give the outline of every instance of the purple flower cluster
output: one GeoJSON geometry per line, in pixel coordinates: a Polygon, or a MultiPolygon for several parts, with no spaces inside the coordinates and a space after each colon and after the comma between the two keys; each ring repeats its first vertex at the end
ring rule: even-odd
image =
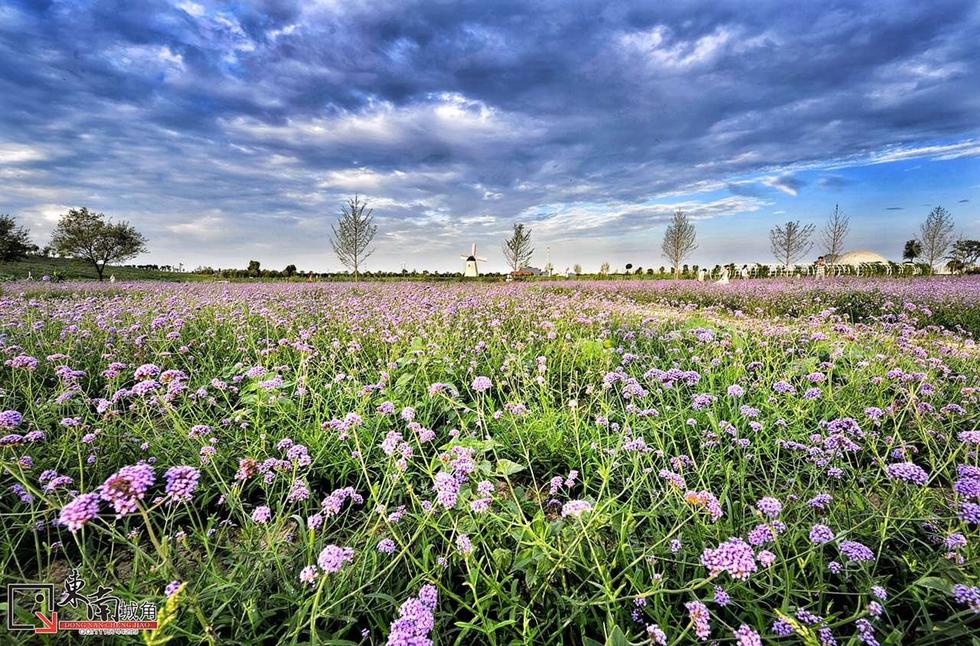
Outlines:
{"type": "Polygon", "coordinates": [[[953,597],[957,603],[968,607],[976,613],[980,613],[980,587],[972,587],[961,584],[957,584],[953,586],[953,597]]]}
{"type": "Polygon", "coordinates": [[[690,620],[694,628],[696,636],[704,642],[710,637],[711,630],[710,619],[710,613],[706,605],[699,601],[694,601],[685,603],[685,607],[688,611],[690,620]]]}
{"type": "Polygon", "coordinates": [[[7,410],[0,413],[0,429],[7,430],[12,430],[16,428],[21,424],[23,417],[20,412],[13,410],[7,410]]]}
{"type": "Polygon", "coordinates": [[[562,508],[561,513],[561,517],[573,517],[578,518],[592,510],[592,506],[589,502],[582,500],[572,500],[565,503],[562,508]]]}
{"type": "Polygon", "coordinates": [[[861,543],[856,541],[843,541],[839,547],[841,554],[849,560],[858,562],[863,561],[873,561],[875,558],[874,552],[869,548],[861,543]]]}
{"type": "Polygon", "coordinates": [[[762,640],[760,635],[750,627],[744,624],[743,624],[733,633],[738,646],[762,646],[762,640]]]}
{"type": "Polygon", "coordinates": [[[928,480],[928,473],[921,467],[910,462],[900,462],[887,465],[886,469],[888,477],[893,480],[901,480],[916,485],[921,486],[925,485],[928,480]]]}
{"type": "Polygon", "coordinates": [[[201,475],[198,469],[188,466],[176,466],[169,469],[165,472],[166,485],[165,490],[166,494],[174,501],[183,501],[188,502],[191,500],[196,489],[201,475]]]}
{"type": "Polygon", "coordinates": [[[482,393],[488,390],[492,387],[492,382],[489,377],[483,376],[477,376],[472,383],[472,389],[478,393],[482,393]]]}
{"type": "Polygon", "coordinates": [[[67,528],[73,533],[77,532],[83,525],[97,517],[100,510],[100,497],[98,493],[87,493],[78,496],[62,508],[59,518],[59,523],[67,528]]]}
{"type": "Polygon", "coordinates": [[[731,538],[713,549],[705,549],[701,557],[701,562],[709,571],[712,576],[725,572],[737,580],[745,580],[758,570],[754,552],[751,546],[740,538],[731,538]]]}
{"type": "Polygon", "coordinates": [[[353,561],[354,553],[354,549],[347,547],[341,547],[334,545],[327,545],[320,553],[317,560],[317,564],[322,571],[327,574],[335,573],[340,571],[346,563],[353,561]]]}
{"type": "Polygon", "coordinates": [[[818,545],[830,542],[835,538],[834,532],[827,526],[822,524],[814,524],[811,529],[809,534],[809,538],[811,542],[818,545]]]}
{"type": "Polygon", "coordinates": [[[418,597],[411,598],[404,602],[399,609],[399,616],[391,625],[387,645],[392,646],[430,646],[432,642],[429,636],[435,625],[434,613],[438,602],[438,594],[436,588],[432,585],[425,585],[420,589],[418,597]]]}
{"type": "Polygon", "coordinates": [[[136,465],[125,466],[107,479],[99,489],[101,499],[111,504],[119,517],[135,512],[139,501],[143,500],[147,491],[155,483],[155,476],[153,467],[146,463],[140,463],[136,465]]]}
{"type": "Polygon", "coordinates": [[[448,509],[452,509],[456,506],[460,489],[460,482],[453,474],[445,471],[442,471],[436,474],[434,486],[436,493],[436,500],[439,504],[448,509]]]}
{"type": "Polygon", "coordinates": [[[713,522],[717,522],[724,514],[723,510],[717,498],[710,491],[688,491],[685,495],[685,500],[689,503],[705,509],[709,514],[713,522]]]}

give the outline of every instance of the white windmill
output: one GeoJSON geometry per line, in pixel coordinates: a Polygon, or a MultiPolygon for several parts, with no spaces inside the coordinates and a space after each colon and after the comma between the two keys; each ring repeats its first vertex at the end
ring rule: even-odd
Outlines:
{"type": "Polygon", "coordinates": [[[473,243],[470,255],[461,255],[460,257],[466,260],[464,273],[464,277],[476,277],[479,275],[478,262],[487,262],[487,259],[477,256],[477,248],[476,243],[473,243]]]}

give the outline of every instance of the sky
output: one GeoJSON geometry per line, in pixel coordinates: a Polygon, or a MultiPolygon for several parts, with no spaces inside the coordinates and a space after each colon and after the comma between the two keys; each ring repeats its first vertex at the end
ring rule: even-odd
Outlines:
{"type": "Polygon", "coordinates": [[[980,3],[970,0],[859,2],[593,2],[589,1],[351,2],[332,0],[29,1],[3,0],[0,11],[0,212],[14,215],[45,245],[60,214],[80,205],[132,223],[149,238],[149,250],[138,262],[243,268],[251,258],[272,269],[339,270],[328,241],[342,201],[356,193],[367,199],[379,229],[366,269],[462,271],[461,255],[477,242],[486,272],[506,270],[500,245],[515,222],[531,227],[538,267],[550,258],[557,269],[665,265],[659,245],[670,213],[681,208],[696,221],[699,245],[690,263],[772,262],[768,230],[790,219],[822,224],[837,203],[851,221],[848,249],[870,249],[894,260],[936,204],[950,210],[963,237],[980,238],[980,3]]]}

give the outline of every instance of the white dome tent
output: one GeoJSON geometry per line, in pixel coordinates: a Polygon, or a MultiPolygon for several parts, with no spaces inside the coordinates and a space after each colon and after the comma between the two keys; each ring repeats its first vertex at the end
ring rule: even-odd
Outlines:
{"type": "Polygon", "coordinates": [[[873,265],[881,265],[889,269],[886,273],[891,273],[890,269],[891,265],[887,259],[878,253],[868,250],[857,250],[844,253],[832,260],[836,274],[853,272],[859,275],[863,273],[862,268],[869,268],[873,265]]]}

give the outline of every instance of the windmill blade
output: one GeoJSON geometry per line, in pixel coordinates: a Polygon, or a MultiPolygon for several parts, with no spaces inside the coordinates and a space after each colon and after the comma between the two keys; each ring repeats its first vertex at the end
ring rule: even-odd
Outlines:
{"type": "Polygon", "coordinates": [[[487,262],[489,261],[485,258],[481,257],[477,257],[476,259],[481,262],[487,262]]]}

